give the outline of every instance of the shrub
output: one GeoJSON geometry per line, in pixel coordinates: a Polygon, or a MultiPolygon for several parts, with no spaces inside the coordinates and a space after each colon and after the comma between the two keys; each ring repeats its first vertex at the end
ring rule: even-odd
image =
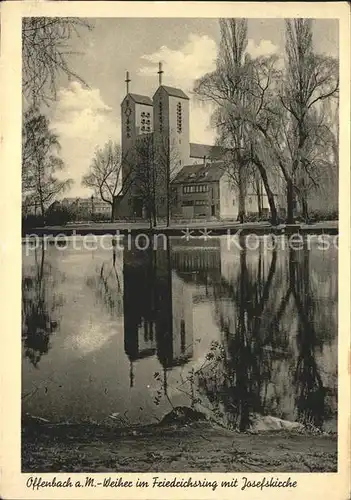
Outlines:
{"type": "Polygon", "coordinates": [[[43,227],[45,224],[45,220],[43,216],[39,215],[32,214],[28,214],[28,215],[22,217],[22,227],[23,229],[27,229],[37,227],[43,227]]]}
{"type": "Polygon", "coordinates": [[[45,221],[47,225],[63,225],[67,224],[67,222],[71,221],[73,217],[71,212],[67,207],[57,206],[52,206],[54,207],[49,207],[46,214],[45,221]]]}
{"type": "Polygon", "coordinates": [[[334,220],[338,220],[338,211],[336,210],[331,210],[327,211],[311,211],[309,215],[309,222],[312,223],[317,222],[334,220]]]}

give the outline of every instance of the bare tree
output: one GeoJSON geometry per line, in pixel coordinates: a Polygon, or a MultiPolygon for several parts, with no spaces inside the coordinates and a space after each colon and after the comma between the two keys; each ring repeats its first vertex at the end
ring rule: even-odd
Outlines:
{"type": "Polygon", "coordinates": [[[245,201],[247,184],[246,173],[248,163],[244,148],[245,132],[242,122],[238,120],[235,114],[235,109],[239,103],[244,107],[246,103],[247,97],[243,83],[245,79],[247,62],[245,58],[245,51],[247,44],[247,19],[220,19],[220,25],[221,39],[216,70],[212,73],[206,75],[197,82],[195,88],[196,94],[209,98],[219,105],[214,117],[218,132],[218,144],[222,145],[231,150],[230,173],[232,178],[237,186],[239,194],[239,210],[238,219],[243,222],[245,214],[245,201]]]}
{"type": "Polygon", "coordinates": [[[111,206],[111,219],[113,218],[114,200],[119,196],[126,193],[130,185],[130,175],[122,179],[122,154],[120,145],[110,140],[102,148],[98,147],[96,150],[87,174],[83,175],[82,185],[93,190],[96,196],[111,206]]]}
{"type": "Polygon", "coordinates": [[[206,75],[197,81],[195,87],[196,95],[205,100],[210,100],[216,104],[217,108],[212,118],[213,124],[217,129],[218,135],[217,144],[225,148],[224,165],[230,177],[239,194],[239,220],[243,221],[245,213],[245,200],[248,184],[255,179],[253,165],[257,168],[261,176],[270,206],[272,223],[276,223],[277,216],[274,198],[267,173],[267,165],[258,157],[255,146],[255,135],[253,131],[258,125],[262,126],[265,120],[265,105],[269,99],[272,92],[273,71],[274,67],[273,60],[263,58],[253,61],[246,52],[247,44],[247,19],[221,19],[220,23],[221,33],[221,43],[216,70],[206,75]]]}
{"type": "Polygon", "coordinates": [[[31,107],[24,115],[24,121],[22,133],[22,194],[25,207],[29,205],[39,208],[41,216],[45,216],[46,209],[55,199],[59,195],[68,189],[72,185],[73,181],[69,179],[63,181],[58,179],[55,174],[64,168],[64,164],[62,160],[58,155],[60,149],[60,145],[57,137],[50,129],[48,119],[35,108],[31,107]]]}
{"type": "Polygon", "coordinates": [[[155,138],[152,134],[145,134],[138,137],[133,147],[128,152],[123,159],[124,164],[129,176],[129,185],[133,187],[133,197],[137,200],[141,208],[145,211],[150,223],[150,227],[155,226],[163,216],[161,213],[165,212],[166,224],[170,225],[172,205],[174,198],[172,190],[172,181],[181,167],[179,157],[179,153],[175,145],[175,141],[164,136],[155,138]]]}
{"type": "Polygon", "coordinates": [[[153,138],[153,134],[146,134],[138,137],[132,154],[134,169],[132,175],[134,188],[133,189],[147,215],[151,227],[157,225],[157,191],[155,161],[155,152],[153,138]]]}
{"type": "Polygon", "coordinates": [[[22,30],[22,87],[23,93],[30,104],[37,105],[42,102],[47,103],[56,98],[57,86],[57,77],[61,74],[79,81],[85,85],[84,81],[72,70],[69,64],[70,57],[75,54],[70,48],[70,43],[74,35],[79,36],[80,28],[92,29],[92,25],[84,20],[78,18],[50,17],[23,17],[22,30]]]}
{"type": "Polygon", "coordinates": [[[336,124],[329,121],[330,109],[327,111],[327,103],[338,95],[338,64],[334,58],[319,55],[314,52],[312,40],[312,21],[308,19],[286,20],[286,30],[287,34],[285,67],[281,70],[277,70],[275,57],[258,59],[254,62],[252,74],[254,84],[253,89],[259,106],[255,116],[246,116],[252,130],[252,159],[263,175],[262,165],[276,165],[286,186],[287,223],[294,222],[294,209],[296,196],[300,201],[304,218],[308,220],[308,193],[321,186],[322,173],[335,171],[337,143],[337,130],[333,132],[336,124]]]}
{"type": "MultiPolygon", "coordinates": [[[[312,161],[309,153],[314,149],[320,147],[318,135],[320,131],[327,132],[325,120],[319,121],[321,114],[319,110],[323,102],[338,97],[339,84],[338,61],[334,58],[316,54],[313,47],[312,20],[306,19],[286,20],[286,64],[285,77],[279,95],[280,102],[285,112],[281,115],[286,119],[285,129],[285,142],[290,152],[290,168],[287,168],[283,161],[280,165],[287,185],[287,212],[288,222],[292,222],[294,218],[293,210],[294,202],[294,195],[306,191],[304,185],[306,177],[315,183],[318,175],[312,168],[317,163],[312,161]]],[[[307,198],[303,195],[302,200],[303,215],[307,218],[307,198]]]]}

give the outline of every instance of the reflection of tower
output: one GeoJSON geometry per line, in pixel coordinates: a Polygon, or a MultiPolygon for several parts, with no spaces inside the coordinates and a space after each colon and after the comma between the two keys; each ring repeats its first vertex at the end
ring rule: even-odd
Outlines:
{"type": "Polygon", "coordinates": [[[130,379],[133,386],[133,363],[139,359],[154,355],[157,348],[157,356],[165,370],[187,363],[193,354],[193,318],[191,289],[171,270],[170,255],[170,249],[144,250],[134,249],[124,249],[124,339],[125,351],[131,363],[130,379]]]}
{"type": "Polygon", "coordinates": [[[153,272],[153,254],[149,251],[132,250],[124,249],[124,267],[123,271],[124,281],[124,341],[125,351],[131,363],[131,370],[130,375],[131,385],[133,385],[133,362],[139,359],[151,356],[156,353],[156,338],[154,312],[154,307],[153,284],[154,279],[153,272]]]}
{"type": "Polygon", "coordinates": [[[157,250],[156,255],[156,288],[157,314],[156,325],[158,357],[165,370],[180,365],[187,363],[193,354],[193,325],[192,296],[189,287],[171,270],[170,255],[170,249],[165,250],[157,250]]]}

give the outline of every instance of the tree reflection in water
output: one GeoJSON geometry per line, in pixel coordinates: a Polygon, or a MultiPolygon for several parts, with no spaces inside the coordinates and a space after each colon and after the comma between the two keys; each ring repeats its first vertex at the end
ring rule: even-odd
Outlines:
{"type": "Polygon", "coordinates": [[[53,292],[57,284],[53,267],[46,260],[46,250],[42,244],[39,248],[33,249],[34,255],[34,264],[26,273],[22,278],[22,338],[25,356],[29,359],[33,366],[37,367],[43,355],[48,353],[50,345],[50,336],[58,329],[60,319],[57,313],[59,308],[63,305],[63,298],[53,292]]]}
{"type": "Polygon", "coordinates": [[[263,413],[265,405],[261,397],[264,382],[270,381],[271,375],[271,361],[262,348],[266,341],[267,334],[262,324],[265,312],[270,296],[273,279],[276,271],[277,253],[273,252],[267,277],[263,277],[262,252],[259,252],[257,275],[247,264],[247,250],[241,240],[240,263],[238,271],[231,282],[222,277],[220,283],[214,284],[214,292],[216,307],[216,318],[221,330],[224,348],[222,352],[222,362],[216,369],[213,378],[204,373],[199,375],[199,383],[205,390],[211,402],[223,409],[230,425],[244,431],[250,424],[250,416],[252,412],[263,413]]]}
{"type": "Polygon", "coordinates": [[[289,257],[289,269],[290,289],[294,299],[298,320],[298,328],[296,340],[298,353],[294,377],[294,381],[296,390],[296,402],[297,416],[299,420],[306,424],[311,424],[318,428],[322,428],[326,411],[325,405],[326,389],[323,383],[319,368],[316,361],[316,349],[318,342],[318,337],[315,330],[315,314],[313,297],[310,284],[310,252],[305,246],[302,251],[295,251],[290,248],[289,257]]]}
{"type": "Polygon", "coordinates": [[[118,253],[115,245],[113,245],[112,257],[112,261],[104,262],[95,269],[94,275],[88,277],[86,280],[86,285],[94,291],[97,301],[102,304],[112,317],[123,317],[123,291],[121,283],[122,281],[121,276],[123,272],[120,263],[121,257],[118,253]]]}
{"type": "Polygon", "coordinates": [[[268,273],[264,277],[268,255],[263,255],[261,246],[259,250],[258,261],[255,266],[248,260],[248,251],[242,241],[239,267],[230,282],[222,277],[220,283],[214,283],[215,312],[216,319],[222,333],[223,350],[217,369],[205,370],[198,374],[199,385],[217,411],[225,416],[228,424],[242,431],[249,427],[251,414],[260,414],[277,413],[284,393],[284,383],[282,383],[283,390],[274,391],[273,374],[279,364],[288,364],[289,370],[285,377],[292,371],[295,394],[295,418],[305,424],[309,423],[318,428],[322,428],[325,416],[331,411],[326,404],[326,392],[316,358],[316,347],[320,344],[315,328],[315,303],[310,284],[309,250],[305,247],[302,251],[290,250],[287,263],[277,266],[277,251],[271,251],[268,273]],[[294,349],[294,329],[296,333],[296,348],[294,349]]]}

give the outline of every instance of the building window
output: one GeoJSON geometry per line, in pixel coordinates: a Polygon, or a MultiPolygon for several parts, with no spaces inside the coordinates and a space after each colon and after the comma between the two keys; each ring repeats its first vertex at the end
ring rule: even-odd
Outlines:
{"type": "Polygon", "coordinates": [[[162,103],[160,100],[159,105],[159,126],[160,132],[162,132],[163,126],[163,110],[162,103]]]}
{"type": "Polygon", "coordinates": [[[182,103],[178,102],[177,107],[177,129],[178,133],[181,133],[182,131],[182,111],[181,104],[182,103]]]}
{"type": "Polygon", "coordinates": [[[194,205],[194,201],[192,200],[185,200],[187,201],[183,201],[182,204],[183,207],[192,206],[194,205]]]}
{"type": "Polygon", "coordinates": [[[208,206],[208,201],[206,200],[195,200],[195,205],[198,206],[208,206]]]}
{"type": "Polygon", "coordinates": [[[203,193],[208,192],[209,188],[208,189],[208,185],[204,184],[199,184],[201,185],[189,185],[183,186],[183,192],[184,194],[193,193],[203,193]]]}

